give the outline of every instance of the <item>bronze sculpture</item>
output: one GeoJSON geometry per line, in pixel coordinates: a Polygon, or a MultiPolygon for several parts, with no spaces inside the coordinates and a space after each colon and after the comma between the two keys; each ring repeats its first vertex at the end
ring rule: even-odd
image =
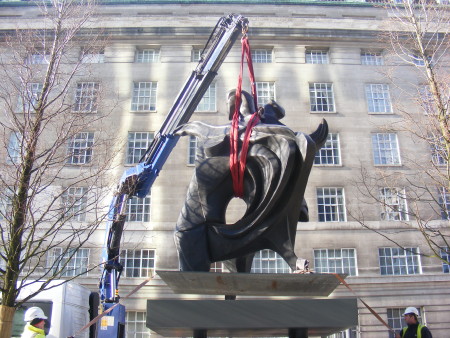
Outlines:
{"type": "MultiPolygon", "coordinates": [[[[304,222],[308,221],[308,209],[303,196],[316,151],[325,143],[328,133],[328,125],[324,119],[315,132],[310,135],[293,131],[279,121],[284,115],[284,109],[273,101],[265,105],[260,122],[252,130],[248,152],[244,180],[244,194],[243,199],[247,206],[247,210],[242,218],[233,224],[225,224],[225,214],[227,206],[234,195],[229,163],[230,145],[230,125],[220,126],[211,126],[201,122],[191,122],[178,129],[178,135],[194,135],[199,139],[198,144],[195,171],[188,190],[186,200],[176,225],[175,240],[178,249],[181,271],[209,271],[211,262],[227,261],[227,266],[231,271],[250,272],[254,252],[264,249],[270,249],[280,254],[293,270],[301,271],[308,269],[308,260],[298,259],[294,252],[295,239],[298,221],[304,222]]],[[[240,109],[239,136],[241,141],[249,117],[255,109],[251,95],[243,91],[240,109]]],[[[233,109],[235,91],[229,93],[230,117],[233,109]]]]}

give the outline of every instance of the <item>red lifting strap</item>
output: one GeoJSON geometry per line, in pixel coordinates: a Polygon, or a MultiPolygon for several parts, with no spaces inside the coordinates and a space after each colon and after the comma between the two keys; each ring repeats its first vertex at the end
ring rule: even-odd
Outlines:
{"type": "Polygon", "coordinates": [[[249,41],[245,33],[241,41],[242,45],[241,64],[235,99],[235,110],[233,115],[230,133],[230,159],[229,161],[233,184],[234,193],[236,197],[242,198],[244,194],[244,175],[245,171],[247,154],[249,145],[249,140],[253,127],[258,123],[260,119],[258,111],[255,111],[252,115],[247,125],[244,136],[241,152],[239,157],[239,135],[238,131],[240,118],[239,114],[241,102],[242,82],[243,73],[244,57],[246,57],[251,85],[251,90],[254,101],[254,106],[257,110],[257,95],[249,41]]]}

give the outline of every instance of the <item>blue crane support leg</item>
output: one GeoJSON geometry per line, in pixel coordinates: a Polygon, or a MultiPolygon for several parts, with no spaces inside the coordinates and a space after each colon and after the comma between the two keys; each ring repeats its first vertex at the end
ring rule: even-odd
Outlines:
{"type": "Polygon", "coordinates": [[[113,306],[116,305],[109,313],[100,319],[101,322],[99,326],[98,334],[97,338],[125,338],[125,306],[121,304],[111,303],[104,303],[104,312],[113,306]]]}

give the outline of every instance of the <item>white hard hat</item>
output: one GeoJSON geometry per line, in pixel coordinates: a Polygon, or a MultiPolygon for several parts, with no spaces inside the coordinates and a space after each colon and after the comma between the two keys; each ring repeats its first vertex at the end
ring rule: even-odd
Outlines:
{"type": "Polygon", "coordinates": [[[410,314],[416,314],[414,315],[419,316],[419,314],[418,310],[414,307],[409,307],[407,308],[406,308],[403,314],[403,315],[410,314]]]}
{"type": "Polygon", "coordinates": [[[38,307],[31,307],[25,312],[24,317],[24,321],[27,322],[31,321],[34,319],[47,319],[42,309],[38,307]]]}

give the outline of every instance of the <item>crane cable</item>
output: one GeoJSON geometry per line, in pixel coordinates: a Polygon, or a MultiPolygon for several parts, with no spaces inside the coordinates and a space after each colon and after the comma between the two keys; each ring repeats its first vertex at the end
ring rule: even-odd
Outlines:
{"type": "Polygon", "coordinates": [[[249,141],[253,127],[260,121],[261,109],[257,109],[257,95],[250,46],[247,35],[248,26],[243,27],[243,36],[241,39],[242,48],[240,74],[239,74],[235,97],[235,109],[232,119],[232,123],[230,131],[230,155],[229,164],[232,177],[234,193],[236,197],[242,198],[244,194],[244,175],[245,171],[247,154],[249,145],[249,141]],[[247,124],[242,144],[242,148],[239,155],[239,127],[242,84],[244,61],[246,57],[249,74],[252,95],[254,102],[254,106],[257,110],[252,115],[247,124]]]}

